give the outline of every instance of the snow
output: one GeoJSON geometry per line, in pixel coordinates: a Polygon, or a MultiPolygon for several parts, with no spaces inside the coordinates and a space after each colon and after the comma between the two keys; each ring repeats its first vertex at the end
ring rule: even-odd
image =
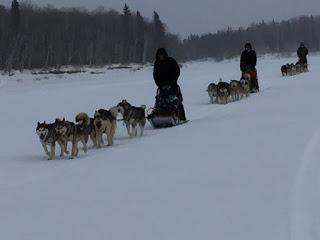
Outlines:
{"type": "Polygon", "coordinates": [[[296,59],[267,56],[259,58],[258,72],[261,92],[241,101],[224,105],[211,105],[205,90],[208,84],[221,78],[225,80],[238,79],[240,75],[237,60],[220,62],[204,61],[184,64],[180,81],[187,115],[190,122],[175,128],[155,130],[148,125],[142,138],[129,138],[124,127],[119,123],[114,146],[97,150],[92,148],[86,155],[81,151],[78,159],[47,161],[35,131],[37,121],[52,121],[57,117],[65,117],[71,121],[78,112],[86,111],[92,115],[96,109],[112,107],[124,98],[136,106],[143,104],[151,107],[154,102],[155,88],[152,78],[152,67],[148,66],[139,71],[98,69],[104,74],[83,73],[67,75],[32,75],[28,73],[17,73],[12,77],[0,76],[0,122],[2,137],[0,141],[0,239],[13,240],[71,240],[129,239],[150,240],[193,239],[246,240],[250,239],[269,240],[315,240],[320,238],[319,189],[320,114],[318,110],[320,83],[320,55],[309,57],[310,72],[290,77],[281,77],[280,66],[296,59]]]}
{"type": "Polygon", "coordinates": [[[307,145],[305,151],[301,160],[302,164],[298,172],[294,186],[294,191],[292,210],[291,239],[320,239],[320,229],[319,208],[316,207],[320,199],[319,190],[319,163],[318,163],[320,136],[320,127],[314,134],[307,145]]]}

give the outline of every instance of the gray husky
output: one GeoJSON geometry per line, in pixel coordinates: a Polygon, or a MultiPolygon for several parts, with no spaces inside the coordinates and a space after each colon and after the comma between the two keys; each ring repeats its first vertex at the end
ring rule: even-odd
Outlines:
{"type": "Polygon", "coordinates": [[[138,127],[140,130],[140,136],[142,136],[144,131],[144,128],[146,123],[146,119],[145,112],[146,107],[147,106],[143,105],[140,107],[135,107],[133,106],[125,100],[123,100],[116,106],[119,107],[121,113],[123,117],[123,120],[126,126],[128,134],[132,137],[138,135],[138,127]]]}
{"type": "Polygon", "coordinates": [[[241,85],[240,92],[241,97],[248,97],[250,93],[250,83],[248,79],[241,79],[240,82],[240,87],[241,85]]]}
{"type": "Polygon", "coordinates": [[[230,85],[230,94],[232,101],[236,101],[240,100],[242,94],[241,93],[241,85],[240,81],[235,80],[231,80],[230,85]]]}
{"type": "Polygon", "coordinates": [[[75,121],[79,127],[85,131],[90,137],[91,141],[92,140],[94,148],[95,147],[97,147],[96,133],[94,123],[94,118],[89,118],[88,114],[83,112],[76,115],[78,116],[75,117],[75,121]]]}
{"type": "Polygon", "coordinates": [[[230,90],[230,84],[226,82],[222,82],[222,81],[218,83],[217,101],[218,104],[227,104],[229,102],[230,90]]]}
{"type": "Polygon", "coordinates": [[[207,91],[210,98],[210,102],[213,103],[217,101],[217,100],[218,86],[214,83],[210,83],[208,86],[207,91]]]}
{"type": "Polygon", "coordinates": [[[64,156],[64,153],[69,154],[62,139],[61,138],[60,134],[56,131],[56,125],[57,124],[53,123],[48,124],[45,122],[42,123],[38,122],[37,125],[36,131],[42,145],[46,154],[49,156],[48,160],[53,160],[55,157],[55,145],[57,141],[60,146],[61,150],[60,158],[64,156]],[[50,147],[50,153],[47,148],[48,144],[50,147]]]}
{"type": "MultiPolygon", "coordinates": [[[[87,150],[87,144],[89,136],[89,132],[87,128],[82,125],[84,124],[76,124],[72,122],[66,121],[63,117],[62,121],[61,119],[56,119],[55,124],[55,128],[56,132],[60,135],[59,139],[64,143],[64,149],[68,148],[67,147],[67,143],[70,142],[72,143],[72,150],[70,158],[73,159],[73,158],[78,156],[78,142],[82,141],[81,142],[83,145],[83,150],[86,154],[87,150]]],[[[88,119],[87,114],[86,117],[88,119]]]]}

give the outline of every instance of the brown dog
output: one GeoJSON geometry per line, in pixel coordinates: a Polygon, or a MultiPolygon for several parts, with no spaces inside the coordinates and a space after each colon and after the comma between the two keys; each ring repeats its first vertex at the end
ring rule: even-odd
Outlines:
{"type": "Polygon", "coordinates": [[[207,90],[210,100],[211,103],[213,103],[217,101],[217,100],[218,86],[214,83],[210,83],[208,86],[207,90]]]}
{"type": "Polygon", "coordinates": [[[117,122],[116,118],[119,111],[121,110],[117,107],[115,107],[108,110],[100,109],[95,112],[94,117],[94,124],[96,135],[97,141],[97,145],[99,148],[102,147],[103,141],[103,136],[104,132],[107,135],[108,145],[109,146],[113,145],[113,141],[117,126],[117,122]]]}

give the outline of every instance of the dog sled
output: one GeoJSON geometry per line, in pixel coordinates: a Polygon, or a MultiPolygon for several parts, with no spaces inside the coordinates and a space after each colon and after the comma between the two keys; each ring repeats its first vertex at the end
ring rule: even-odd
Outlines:
{"type": "Polygon", "coordinates": [[[178,86],[176,89],[170,86],[166,86],[161,89],[157,89],[156,102],[154,108],[149,109],[148,113],[147,118],[153,128],[165,128],[172,127],[183,124],[187,122],[185,115],[183,106],[182,101],[182,95],[178,86]]]}
{"type": "Polygon", "coordinates": [[[259,86],[258,81],[257,70],[255,68],[251,68],[249,69],[248,69],[244,72],[242,72],[241,79],[245,79],[249,80],[250,84],[250,92],[253,93],[259,92],[259,86]]]}

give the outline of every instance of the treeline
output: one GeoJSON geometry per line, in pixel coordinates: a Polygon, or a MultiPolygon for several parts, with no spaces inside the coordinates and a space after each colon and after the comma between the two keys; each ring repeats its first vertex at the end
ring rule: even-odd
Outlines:
{"type": "Polygon", "coordinates": [[[168,32],[158,13],[154,11],[153,20],[146,19],[138,12],[132,12],[128,6],[124,6],[122,13],[112,10],[106,10],[102,8],[92,11],[77,8],[67,9],[57,9],[53,7],[40,7],[27,3],[19,4],[18,0],[13,0],[11,9],[0,5],[0,70],[11,71],[12,69],[57,68],[67,65],[81,66],[85,65],[98,66],[115,63],[140,63],[153,62],[157,47],[166,47],[169,53],[180,61],[196,60],[206,58],[212,58],[220,60],[238,56],[242,50],[245,42],[251,42],[259,54],[270,53],[289,53],[296,50],[300,42],[304,42],[311,52],[320,50],[320,16],[305,16],[280,22],[262,22],[252,25],[246,29],[240,28],[236,30],[231,28],[213,34],[191,35],[186,39],[180,40],[178,36],[168,32]]]}
{"type": "Polygon", "coordinates": [[[19,4],[18,0],[14,0],[10,9],[0,5],[0,69],[8,71],[12,69],[24,69],[58,67],[65,65],[103,65],[113,63],[141,63],[153,61],[156,49],[161,46],[165,46],[177,53],[178,49],[182,47],[177,36],[167,33],[166,29],[157,12],[154,12],[154,18],[150,21],[141,16],[140,12],[132,12],[126,4],[122,13],[101,8],[94,11],[89,11],[82,9],[57,9],[49,6],[41,8],[27,3],[19,4]]]}
{"type": "Polygon", "coordinates": [[[235,30],[231,28],[212,34],[199,35],[192,35],[183,41],[185,56],[185,60],[191,60],[205,58],[212,58],[219,60],[231,58],[239,55],[243,49],[246,42],[251,42],[259,54],[264,54],[268,53],[275,54],[286,54],[297,50],[300,42],[304,42],[311,51],[320,51],[320,16],[301,16],[303,17],[293,18],[289,20],[278,22],[273,21],[267,23],[263,21],[257,24],[253,24],[249,27],[245,29],[241,28],[235,30]]]}

